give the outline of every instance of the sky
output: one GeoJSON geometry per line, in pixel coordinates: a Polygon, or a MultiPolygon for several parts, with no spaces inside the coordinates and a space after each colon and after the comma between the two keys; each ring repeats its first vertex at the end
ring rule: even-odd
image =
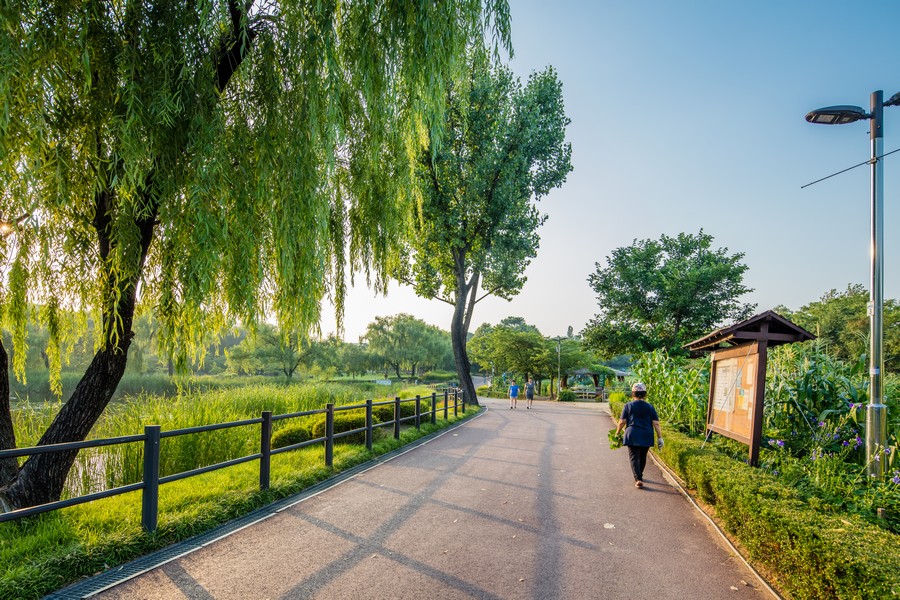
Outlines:
{"type": "MultiPolygon", "coordinates": [[[[637,240],[702,231],[714,236],[714,247],[744,254],[745,284],[754,290],[740,300],[756,304],[759,312],[781,305],[795,310],[833,289],[842,290],[854,282],[868,286],[870,257],[870,170],[866,165],[806,188],[800,186],[869,159],[868,120],[839,126],[810,125],[803,118],[811,109],[843,103],[868,108],[870,92],[883,89],[885,100],[900,90],[900,45],[896,44],[900,1],[876,0],[865,3],[793,0],[721,1],[683,0],[576,1],[510,0],[514,57],[508,63],[524,82],[529,73],[553,65],[562,81],[574,169],[563,186],[542,199],[538,206],[549,218],[539,231],[542,245],[526,271],[527,281],[512,302],[490,297],[477,305],[471,328],[510,316],[521,316],[547,336],[565,335],[570,325],[577,334],[598,311],[597,299],[586,278],[616,249],[637,240]]],[[[346,303],[344,340],[357,341],[374,317],[405,312],[448,330],[452,313],[449,304],[417,298],[410,288],[392,284],[386,296],[378,296],[358,280],[346,303]]],[[[884,159],[885,215],[884,298],[900,298],[900,152],[884,159]]],[[[900,148],[900,106],[884,109],[884,152],[900,148]]],[[[334,331],[334,321],[327,306],[322,333],[334,331]]]]}

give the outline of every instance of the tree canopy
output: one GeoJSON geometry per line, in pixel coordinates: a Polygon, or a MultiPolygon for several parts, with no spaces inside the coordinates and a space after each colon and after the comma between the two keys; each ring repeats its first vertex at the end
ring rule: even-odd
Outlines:
{"type": "MultiPolygon", "coordinates": [[[[841,291],[833,289],[822,295],[820,299],[805,305],[794,313],[780,306],[775,310],[817,336],[819,344],[833,357],[853,364],[868,355],[870,326],[867,310],[869,294],[864,285],[854,284],[841,291]]],[[[895,299],[886,299],[884,303],[883,336],[883,350],[886,370],[892,372],[900,371],[900,306],[895,299]]]]}
{"type": "Polygon", "coordinates": [[[748,267],[742,263],[743,253],[729,254],[727,248],[712,249],[713,237],[701,231],[696,235],[681,233],[675,237],[664,235],[658,240],[635,240],[631,246],[616,248],[606,261],[606,266],[596,263],[596,271],[588,277],[588,282],[597,295],[600,311],[588,324],[583,332],[585,344],[605,355],[632,354],[662,348],[678,352],[682,344],[705,335],[725,322],[741,320],[752,315],[755,305],[738,302],[740,297],[751,290],[743,285],[743,276],[748,267]]]}
{"type": "MultiPolygon", "coordinates": [[[[444,120],[447,79],[465,64],[461,59],[470,40],[489,36],[508,47],[509,21],[507,0],[450,0],[434,3],[251,1],[180,2],[9,0],[0,12],[0,228],[0,255],[5,272],[0,308],[17,350],[24,350],[29,302],[49,331],[48,357],[57,366],[66,336],[83,328],[89,310],[97,324],[97,353],[80,384],[39,443],[44,444],[83,439],[106,406],[125,368],[135,308],[140,302],[158,313],[160,346],[182,364],[204,352],[208,334],[230,321],[253,323],[271,314],[283,330],[304,332],[318,321],[322,296],[332,294],[340,313],[345,289],[344,259],[380,287],[396,260],[409,221],[414,162],[426,137],[436,146],[444,120]]],[[[33,456],[19,470],[13,461],[0,461],[0,496],[15,507],[58,497],[75,453],[33,456]]],[[[15,447],[8,405],[7,354],[0,347],[0,448],[15,447]]],[[[22,374],[25,351],[15,352],[15,369],[22,374]]]]}
{"type": "Polygon", "coordinates": [[[468,397],[475,399],[465,344],[475,304],[490,293],[508,299],[517,294],[525,282],[525,269],[538,250],[538,228],[545,220],[534,203],[562,184],[571,168],[571,147],[565,140],[565,129],[569,122],[564,110],[561,83],[552,67],[532,74],[524,86],[504,65],[492,64],[487,51],[478,44],[468,54],[468,73],[455,79],[447,91],[444,134],[438,146],[433,139],[428,149],[420,153],[415,174],[419,204],[413,223],[414,231],[407,248],[410,258],[398,271],[399,278],[413,284],[419,296],[440,299],[454,306],[451,331],[458,376],[468,397]]]}
{"type": "Polygon", "coordinates": [[[410,315],[402,313],[397,315],[386,317],[377,317],[368,327],[364,338],[368,344],[368,352],[377,360],[393,369],[398,379],[402,378],[401,369],[409,370],[414,377],[419,366],[442,366],[448,363],[451,355],[449,340],[446,332],[410,315]]]}

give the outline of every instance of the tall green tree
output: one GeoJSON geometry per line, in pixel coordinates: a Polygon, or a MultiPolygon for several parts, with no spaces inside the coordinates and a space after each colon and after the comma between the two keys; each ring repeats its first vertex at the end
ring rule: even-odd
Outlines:
{"type": "MultiPolygon", "coordinates": [[[[17,349],[25,346],[25,313],[28,300],[42,307],[40,317],[50,333],[48,356],[58,365],[58,346],[75,327],[66,323],[67,315],[93,311],[99,347],[83,378],[39,443],[49,444],[83,439],[103,412],[124,371],[138,302],[157,309],[159,346],[184,366],[202,353],[206,334],[230,322],[254,323],[270,313],[285,330],[304,331],[318,320],[321,297],[331,290],[340,312],[343,304],[345,255],[382,289],[408,223],[412,161],[428,132],[437,141],[444,118],[447,76],[460,67],[468,41],[487,36],[509,45],[507,0],[449,0],[438,2],[255,0],[75,2],[59,0],[7,0],[0,9],[0,233],[0,258],[5,265],[0,307],[17,349]]],[[[20,467],[9,459],[0,464],[0,498],[5,506],[25,506],[58,499],[75,452],[33,455],[20,467]]],[[[8,406],[7,353],[0,348],[0,449],[16,446],[8,406]]]]}
{"type": "MultiPolygon", "coordinates": [[[[854,363],[869,352],[869,342],[870,324],[867,309],[870,294],[862,284],[848,285],[844,292],[833,289],[821,296],[819,300],[808,303],[793,313],[781,307],[774,309],[816,335],[818,339],[817,343],[830,355],[841,360],[854,363]]],[[[883,310],[883,350],[886,370],[892,372],[900,371],[900,304],[894,299],[885,299],[883,310]]]]}
{"type": "Polygon", "coordinates": [[[675,237],[663,235],[659,240],[635,240],[631,246],[617,248],[607,260],[606,265],[596,264],[596,271],[588,277],[588,282],[597,295],[600,311],[587,325],[583,333],[586,345],[605,355],[634,354],[659,348],[679,353],[681,345],[706,334],[727,321],[744,319],[752,315],[755,305],[740,303],[739,298],[751,290],[742,283],[747,266],[742,263],[743,253],[729,254],[727,248],[712,249],[713,237],[701,231],[696,235],[681,233],[675,237]]]}
{"type": "Polygon", "coordinates": [[[423,364],[437,365],[446,354],[448,342],[446,333],[438,328],[410,315],[402,313],[397,315],[385,317],[377,317],[368,327],[364,338],[368,344],[367,350],[383,364],[393,369],[398,379],[402,378],[401,370],[409,370],[414,378],[418,367],[423,364]]]}
{"type": "Polygon", "coordinates": [[[491,64],[485,49],[478,47],[469,54],[469,74],[453,83],[446,96],[446,126],[440,147],[433,142],[421,156],[415,173],[420,201],[409,249],[410,258],[399,278],[413,284],[419,296],[442,300],[454,307],[450,330],[458,379],[468,399],[477,402],[465,343],[476,303],[491,294],[510,300],[522,288],[525,268],[536,254],[539,242],[538,227],[545,221],[535,202],[563,183],[571,167],[571,146],[565,142],[565,129],[569,122],[564,111],[561,85],[553,68],[532,74],[524,86],[505,66],[491,64]]]}

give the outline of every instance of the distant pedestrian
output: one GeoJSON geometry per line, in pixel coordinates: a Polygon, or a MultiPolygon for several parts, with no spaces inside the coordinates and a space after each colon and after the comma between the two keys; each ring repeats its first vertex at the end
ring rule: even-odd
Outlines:
{"type": "Polygon", "coordinates": [[[513,379],[509,388],[508,393],[510,401],[510,409],[516,408],[518,393],[519,395],[519,387],[513,379]]]}
{"type": "Polygon", "coordinates": [[[657,436],[657,444],[660,449],[664,446],[658,416],[654,407],[645,400],[647,392],[646,387],[643,383],[635,383],[632,387],[632,394],[633,400],[624,406],[616,430],[617,435],[625,429],[623,444],[628,447],[630,463],[635,482],[635,487],[643,488],[643,473],[646,463],[647,454],[654,441],[654,429],[657,436]]]}
{"type": "Polygon", "coordinates": [[[529,409],[533,406],[535,384],[532,378],[529,378],[525,386],[525,395],[527,402],[526,408],[529,409]]]}

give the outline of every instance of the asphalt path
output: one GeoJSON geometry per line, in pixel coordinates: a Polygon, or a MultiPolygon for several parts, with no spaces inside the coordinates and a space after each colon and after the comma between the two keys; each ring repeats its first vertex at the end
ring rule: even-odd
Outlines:
{"type": "Polygon", "coordinates": [[[513,411],[505,401],[484,399],[489,411],[448,433],[251,526],[93,597],[107,599],[422,599],[716,599],[772,598],[706,522],[652,463],[648,463],[644,489],[634,488],[625,450],[609,450],[605,434],[612,424],[604,405],[536,402],[530,411],[523,402],[513,411]]]}

